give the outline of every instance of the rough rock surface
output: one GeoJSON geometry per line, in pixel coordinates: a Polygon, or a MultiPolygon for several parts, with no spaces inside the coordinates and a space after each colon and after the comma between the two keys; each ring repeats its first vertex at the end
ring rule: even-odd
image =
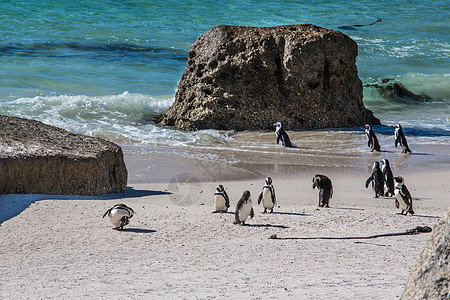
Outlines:
{"type": "Polygon", "coordinates": [[[124,162],[121,148],[115,144],[96,138],[68,132],[62,129],[41,123],[37,121],[5,116],[0,116],[0,194],[24,194],[28,193],[47,194],[97,195],[102,194],[124,192],[127,185],[127,170],[124,162]]]}
{"type": "Polygon", "coordinates": [[[359,126],[366,124],[380,124],[379,120],[362,104],[363,88],[357,72],[356,59],[358,52],[357,44],[343,33],[308,24],[270,27],[216,26],[207,31],[194,42],[189,51],[187,65],[178,86],[174,103],[161,119],[162,124],[176,127],[186,130],[211,129],[238,130],[273,129],[272,124],[276,121],[282,121],[286,129],[306,129],[359,126]]]}
{"type": "Polygon", "coordinates": [[[449,264],[450,248],[450,208],[446,213],[436,224],[433,231],[414,268],[410,275],[400,299],[450,299],[450,290],[449,286],[450,278],[450,268],[449,264]]]}

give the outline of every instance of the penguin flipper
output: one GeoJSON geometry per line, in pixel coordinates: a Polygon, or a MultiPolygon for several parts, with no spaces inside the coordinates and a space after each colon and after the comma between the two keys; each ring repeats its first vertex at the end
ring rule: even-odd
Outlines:
{"type": "Polygon", "coordinates": [[[224,190],[224,195],[226,207],[229,208],[230,206],[229,202],[229,198],[226,192],[224,190]]]}
{"type": "Polygon", "coordinates": [[[373,175],[371,176],[367,179],[365,184],[365,188],[369,188],[368,187],[370,183],[373,179],[373,175]]]}
{"type": "Polygon", "coordinates": [[[107,210],[104,214],[102,218],[103,218],[111,212],[112,208],[111,208],[107,210]]]}
{"type": "Polygon", "coordinates": [[[399,203],[399,202],[396,198],[395,200],[395,205],[398,210],[400,206],[399,203]]]}
{"type": "Polygon", "coordinates": [[[232,223],[236,224],[240,224],[239,214],[239,210],[236,210],[235,215],[235,221],[232,223]]]}
{"type": "Polygon", "coordinates": [[[271,195],[272,197],[272,201],[275,207],[276,201],[275,189],[272,187],[272,191],[271,195]]]}
{"type": "Polygon", "coordinates": [[[252,220],[254,216],[254,211],[253,206],[250,211],[250,216],[252,220]]]}
{"type": "Polygon", "coordinates": [[[257,201],[258,205],[260,204],[263,197],[263,192],[261,192],[258,198],[258,203],[257,201]]]}

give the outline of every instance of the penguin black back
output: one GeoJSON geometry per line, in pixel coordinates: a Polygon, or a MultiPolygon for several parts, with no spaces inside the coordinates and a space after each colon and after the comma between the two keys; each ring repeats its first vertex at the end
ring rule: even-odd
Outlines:
{"type": "Polygon", "coordinates": [[[402,153],[406,154],[408,153],[412,153],[412,152],[409,147],[402,129],[402,127],[400,124],[396,124],[395,127],[394,135],[395,139],[395,146],[396,148],[399,144],[402,148],[402,153]]]}
{"type": "Polygon", "coordinates": [[[374,197],[377,198],[380,196],[384,196],[384,180],[382,172],[378,161],[375,161],[372,169],[372,173],[370,177],[366,180],[365,187],[368,188],[369,184],[372,183],[372,185],[375,195],[374,197]]]}
{"type": "Polygon", "coordinates": [[[370,125],[366,124],[365,127],[365,132],[368,142],[368,146],[371,150],[371,152],[376,151],[378,151],[378,153],[381,149],[380,145],[376,136],[370,125]]]}
{"type": "Polygon", "coordinates": [[[313,184],[312,186],[313,190],[316,186],[319,190],[319,207],[329,207],[329,201],[332,197],[333,193],[333,188],[331,180],[327,177],[328,176],[318,174],[313,177],[313,184]]]}
{"type": "Polygon", "coordinates": [[[282,126],[281,122],[278,122],[273,125],[276,126],[275,133],[277,137],[277,144],[281,143],[279,142],[281,141],[282,146],[287,147],[294,147],[289,138],[289,137],[282,126]]]}

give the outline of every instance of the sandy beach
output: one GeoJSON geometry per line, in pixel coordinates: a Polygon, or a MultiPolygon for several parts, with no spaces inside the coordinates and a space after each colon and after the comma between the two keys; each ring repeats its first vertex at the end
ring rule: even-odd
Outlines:
{"type": "MultiPolygon", "coordinates": [[[[126,193],[96,197],[34,195],[0,195],[1,293],[4,299],[199,299],[231,298],[254,299],[395,299],[399,297],[416,259],[427,241],[429,234],[408,235],[351,240],[344,237],[366,237],[371,235],[402,232],[420,226],[433,226],[449,206],[448,191],[448,161],[442,160],[438,168],[422,170],[421,163],[410,157],[402,174],[413,197],[415,215],[401,216],[395,207],[393,198],[374,199],[372,191],[363,186],[369,174],[369,161],[382,158],[362,155],[355,167],[323,167],[316,169],[301,164],[286,173],[285,164],[235,164],[223,177],[211,167],[206,168],[210,173],[194,172],[187,162],[178,169],[149,167],[153,162],[125,155],[131,179],[126,193]],[[135,215],[123,231],[112,230],[112,225],[101,215],[115,203],[124,203],[136,210],[135,215]],[[318,208],[318,191],[312,189],[312,176],[319,172],[327,175],[333,180],[334,194],[329,208],[318,208]],[[244,226],[233,225],[235,205],[245,189],[251,192],[256,216],[244,226]],[[257,205],[257,198],[265,181],[262,173],[272,177],[279,203],[272,214],[262,214],[263,208],[257,205]],[[224,185],[231,199],[230,213],[213,214],[213,193],[218,184],[224,185]],[[268,239],[274,233],[279,238],[301,238],[297,239],[268,239]],[[168,180],[153,180],[159,174],[168,180]],[[249,169],[249,177],[238,170],[249,169]],[[205,180],[208,174],[215,180],[205,180]],[[179,172],[177,177],[170,172],[179,172]]],[[[163,166],[163,160],[176,166],[176,158],[153,157],[163,166]]],[[[434,147],[428,147],[426,152],[433,156],[434,147]]],[[[300,155],[307,161],[307,153],[300,155]]]]}

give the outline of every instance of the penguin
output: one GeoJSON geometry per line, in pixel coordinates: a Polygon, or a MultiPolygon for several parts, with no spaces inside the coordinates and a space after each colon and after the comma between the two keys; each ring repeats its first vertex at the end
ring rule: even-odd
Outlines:
{"type": "Polygon", "coordinates": [[[400,145],[402,149],[402,153],[406,154],[408,153],[412,153],[407,143],[406,138],[403,132],[402,127],[400,124],[396,124],[395,127],[394,133],[395,141],[395,146],[396,148],[399,144],[400,145]]]}
{"type": "Polygon", "coordinates": [[[395,196],[394,195],[394,179],[392,171],[390,167],[390,162],[386,159],[382,159],[382,172],[384,180],[384,196],[389,197],[395,196]]]}
{"type": "Polygon", "coordinates": [[[229,202],[229,198],[223,186],[224,185],[218,185],[214,194],[215,209],[214,213],[216,213],[221,212],[219,213],[227,212],[230,206],[229,202]]]}
{"type": "Polygon", "coordinates": [[[369,183],[372,182],[372,186],[375,194],[374,198],[377,198],[384,195],[384,181],[382,172],[378,161],[375,161],[375,162],[372,169],[372,173],[370,177],[366,180],[365,187],[368,188],[369,183]]]}
{"type": "Polygon", "coordinates": [[[262,213],[266,213],[268,208],[269,209],[271,214],[276,204],[276,199],[275,190],[272,184],[272,180],[270,176],[265,179],[265,184],[262,189],[262,191],[259,196],[258,199],[258,205],[263,201],[264,212],[262,213]]]}
{"type": "Polygon", "coordinates": [[[406,213],[414,214],[414,212],[412,206],[412,197],[409,191],[404,183],[404,179],[400,176],[396,176],[395,178],[394,176],[395,186],[395,195],[396,199],[395,203],[397,208],[401,208],[402,210],[401,214],[403,215],[403,212],[406,216],[408,214],[406,213]]]}
{"type": "Polygon", "coordinates": [[[276,122],[276,123],[272,125],[276,126],[275,132],[277,139],[277,145],[281,141],[282,146],[287,147],[295,147],[295,145],[291,143],[291,142],[287,134],[282,126],[282,123],[280,122],[276,122]]]}
{"type": "Polygon", "coordinates": [[[245,191],[240,199],[237,204],[235,214],[235,219],[234,224],[238,224],[245,225],[245,222],[248,217],[253,218],[254,216],[254,211],[252,205],[251,195],[249,191],[247,191],[249,190],[245,191]]]}
{"type": "Polygon", "coordinates": [[[318,174],[313,177],[313,184],[312,186],[313,190],[316,186],[319,190],[319,207],[329,207],[329,202],[332,197],[333,193],[333,188],[331,180],[327,177],[327,176],[318,174]]]}
{"type": "Polygon", "coordinates": [[[112,229],[118,230],[122,230],[125,225],[129,224],[129,220],[133,217],[134,213],[133,209],[124,204],[116,204],[111,208],[104,213],[103,218],[108,215],[109,219],[109,221],[116,227],[112,229]]]}
{"type": "Polygon", "coordinates": [[[371,152],[376,151],[380,152],[380,145],[377,138],[372,129],[370,125],[366,124],[365,127],[365,132],[368,142],[368,146],[371,150],[371,152]]]}

